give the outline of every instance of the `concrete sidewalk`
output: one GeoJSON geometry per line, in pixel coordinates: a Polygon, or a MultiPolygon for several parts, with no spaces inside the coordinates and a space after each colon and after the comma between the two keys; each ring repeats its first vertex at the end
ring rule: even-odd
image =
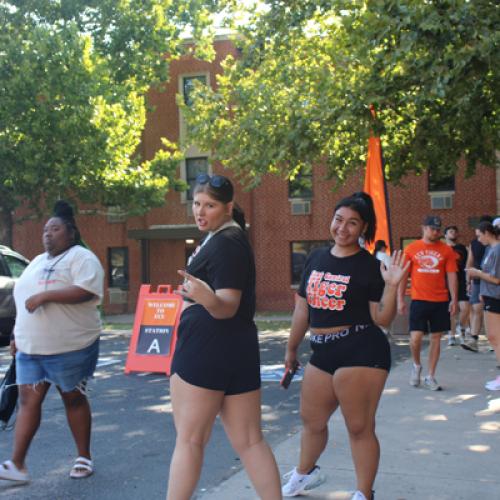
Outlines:
{"type": "MultiPolygon", "coordinates": [[[[494,379],[499,372],[493,352],[488,352],[486,342],[482,339],[480,353],[467,352],[459,347],[447,347],[443,338],[441,358],[436,377],[445,390],[436,392],[410,387],[408,383],[411,365],[410,359],[392,369],[379,408],[377,422],[377,432],[381,445],[381,462],[375,486],[377,500],[500,500],[500,392],[489,392],[484,389],[484,381],[494,379]]],[[[349,500],[355,487],[355,479],[346,430],[339,410],[330,423],[330,443],[318,463],[327,477],[326,483],[308,493],[302,498],[349,500]]],[[[249,500],[257,497],[243,469],[211,490],[198,497],[204,500],[249,500]]],[[[298,457],[300,434],[295,434],[277,446],[274,450],[282,475],[294,467],[298,457]]],[[[426,356],[424,352],[423,360],[425,373],[426,356]]]]}

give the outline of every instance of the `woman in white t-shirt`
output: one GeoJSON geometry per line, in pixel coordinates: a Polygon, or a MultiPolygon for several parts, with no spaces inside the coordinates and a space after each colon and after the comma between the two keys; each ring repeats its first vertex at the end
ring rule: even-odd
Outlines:
{"type": "Polygon", "coordinates": [[[375,243],[373,255],[380,261],[384,263],[387,268],[390,264],[391,258],[389,254],[387,252],[387,245],[384,240],[377,240],[375,243]]]}
{"type": "Polygon", "coordinates": [[[14,447],[11,459],[0,464],[0,479],[24,483],[30,480],[25,461],[28,449],[40,423],[42,403],[51,385],[55,385],[63,400],[69,425],[74,438],[78,454],[70,473],[71,478],[86,478],[94,472],[90,451],[91,412],[86,393],[87,379],[93,375],[97,363],[101,325],[99,312],[97,308],[102,298],[104,272],[96,256],[81,245],[80,234],[74,220],[72,208],[65,202],[59,200],[54,209],[54,215],[45,225],[43,232],[43,242],[46,252],[38,256],[31,262],[17,282],[14,291],[17,313],[11,349],[12,354],[16,354],[16,381],[19,388],[19,407],[15,429],[14,447]]]}

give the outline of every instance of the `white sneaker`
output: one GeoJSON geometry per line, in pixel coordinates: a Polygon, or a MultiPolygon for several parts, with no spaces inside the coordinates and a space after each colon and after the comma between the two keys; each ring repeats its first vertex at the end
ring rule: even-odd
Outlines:
{"type": "Polygon", "coordinates": [[[456,344],[455,337],[450,335],[448,338],[448,346],[455,346],[456,344]]]}
{"type": "Polygon", "coordinates": [[[324,475],[320,473],[320,466],[315,466],[313,470],[308,474],[302,474],[298,473],[296,468],[282,476],[284,479],[288,479],[287,483],[282,488],[282,495],[285,497],[293,497],[301,494],[322,484],[327,479],[324,475]]]}
{"type": "Polygon", "coordinates": [[[424,387],[433,391],[441,391],[442,387],[438,384],[435,378],[429,375],[424,378],[424,387]]]}
{"type": "Polygon", "coordinates": [[[497,377],[497,378],[486,383],[485,386],[486,389],[492,391],[500,391],[500,376],[497,377]]]}
{"type": "Polygon", "coordinates": [[[410,383],[411,386],[418,387],[420,384],[420,380],[422,368],[421,365],[415,365],[413,362],[412,367],[412,369],[409,383],[410,383]]]}
{"type": "Polygon", "coordinates": [[[478,340],[472,337],[471,338],[465,341],[461,346],[463,349],[467,350],[478,353],[478,340]]]}
{"type": "Polygon", "coordinates": [[[373,490],[370,499],[367,499],[363,493],[361,491],[357,490],[352,497],[351,500],[374,500],[374,492],[373,490]]]}

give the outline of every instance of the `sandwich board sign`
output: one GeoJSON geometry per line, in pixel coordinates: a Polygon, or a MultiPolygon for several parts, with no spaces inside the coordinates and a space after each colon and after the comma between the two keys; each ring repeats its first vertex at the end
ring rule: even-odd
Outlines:
{"type": "Polygon", "coordinates": [[[134,321],[134,325],[125,367],[125,373],[136,372],[157,372],[169,375],[177,337],[177,332],[182,306],[182,298],[172,292],[172,285],[159,285],[155,293],[151,289],[151,285],[141,285],[134,321]]]}

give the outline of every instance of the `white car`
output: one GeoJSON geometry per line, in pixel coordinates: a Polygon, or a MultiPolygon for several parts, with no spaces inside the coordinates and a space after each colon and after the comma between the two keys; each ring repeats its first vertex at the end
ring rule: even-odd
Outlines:
{"type": "Polygon", "coordinates": [[[9,344],[10,340],[10,336],[14,325],[16,312],[12,293],[14,285],[17,279],[22,273],[29,263],[29,260],[24,257],[7,246],[0,245],[0,346],[5,346],[9,344]]]}

